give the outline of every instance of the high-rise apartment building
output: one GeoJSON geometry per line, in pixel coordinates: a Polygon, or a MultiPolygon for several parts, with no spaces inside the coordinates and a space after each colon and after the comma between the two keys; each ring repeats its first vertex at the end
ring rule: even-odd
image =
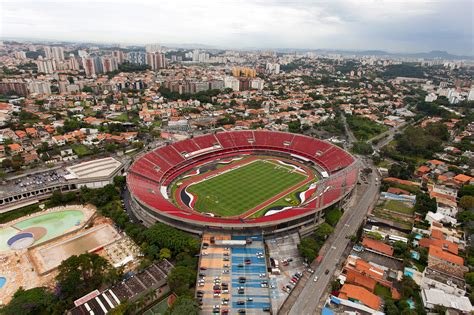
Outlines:
{"type": "Polygon", "coordinates": [[[6,94],[12,92],[13,92],[21,96],[26,96],[28,93],[27,85],[26,83],[22,81],[12,80],[8,80],[4,79],[4,80],[0,82],[0,94],[6,94]]]}
{"type": "Polygon", "coordinates": [[[97,74],[96,65],[94,58],[95,57],[86,57],[88,58],[83,58],[82,61],[83,67],[85,71],[87,77],[91,77],[97,74]]]}
{"type": "Polygon", "coordinates": [[[225,88],[230,88],[234,91],[239,91],[240,87],[240,83],[238,79],[235,77],[230,76],[226,76],[224,79],[224,84],[225,88]]]}
{"type": "Polygon", "coordinates": [[[117,70],[118,70],[118,64],[116,58],[112,56],[102,56],[101,58],[102,72],[107,73],[107,72],[111,72],[117,70]]]}
{"type": "Polygon", "coordinates": [[[145,51],[148,53],[161,52],[161,48],[160,44],[156,43],[152,44],[149,44],[145,45],[145,51]]]}
{"type": "Polygon", "coordinates": [[[112,53],[113,57],[117,60],[118,65],[119,64],[123,63],[125,59],[125,55],[124,55],[123,51],[117,50],[118,51],[113,51],[112,53]]]}
{"type": "Polygon", "coordinates": [[[55,46],[52,47],[46,46],[44,48],[46,59],[53,59],[57,61],[62,61],[65,59],[64,56],[64,51],[63,47],[55,46]]]}
{"type": "Polygon", "coordinates": [[[146,53],[142,51],[132,51],[127,54],[127,59],[130,63],[141,64],[146,64],[146,53]]]}
{"type": "Polygon", "coordinates": [[[25,60],[26,58],[26,53],[23,51],[16,51],[14,54],[14,55],[16,59],[25,60]]]}
{"type": "Polygon", "coordinates": [[[245,67],[233,67],[232,71],[232,75],[235,77],[241,77],[239,76],[248,77],[256,77],[256,70],[251,68],[245,67]]]}
{"type": "Polygon", "coordinates": [[[72,54],[71,53],[68,59],[67,58],[67,63],[68,69],[72,70],[76,70],[76,71],[80,69],[79,63],[75,56],[72,54]]]}
{"type": "Polygon", "coordinates": [[[262,90],[264,86],[264,80],[263,80],[259,78],[253,78],[250,83],[250,87],[251,89],[262,90]]]}
{"type": "Polygon", "coordinates": [[[277,63],[267,63],[266,66],[266,72],[269,74],[279,74],[280,72],[280,65],[277,63]]]}
{"type": "Polygon", "coordinates": [[[28,83],[28,90],[30,94],[44,94],[48,95],[52,93],[51,92],[50,83],[45,81],[33,81],[28,83]]]}
{"type": "Polygon", "coordinates": [[[146,64],[153,70],[159,69],[166,68],[166,59],[164,54],[154,52],[156,53],[147,53],[146,56],[146,64]]]}
{"type": "Polygon", "coordinates": [[[40,73],[51,74],[57,69],[56,62],[54,59],[47,59],[39,58],[36,62],[38,68],[38,72],[40,73]]]}

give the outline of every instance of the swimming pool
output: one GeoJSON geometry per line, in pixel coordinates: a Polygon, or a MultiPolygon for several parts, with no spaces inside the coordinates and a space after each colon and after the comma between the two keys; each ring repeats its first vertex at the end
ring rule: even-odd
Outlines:
{"type": "Polygon", "coordinates": [[[9,247],[7,243],[8,240],[19,232],[19,231],[11,227],[6,227],[4,228],[0,228],[0,251],[4,251],[9,250],[9,247]]]}
{"type": "Polygon", "coordinates": [[[65,210],[63,211],[52,212],[25,219],[11,226],[0,229],[0,251],[9,249],[7,242],[9,239],[24,230],[28,230],[28,232],[32,232],[35,237],[35,241],[34,244],[38,244],[44,242],[61,235],[72,228],[81,224],[81,223],[84,218],[84,213],[79,210],[65,210]]]}
{"type": "Polygon", "coordinates": [[[0,290],[6,283],[6,278],[4,277],[0,277],[0,290]]]}

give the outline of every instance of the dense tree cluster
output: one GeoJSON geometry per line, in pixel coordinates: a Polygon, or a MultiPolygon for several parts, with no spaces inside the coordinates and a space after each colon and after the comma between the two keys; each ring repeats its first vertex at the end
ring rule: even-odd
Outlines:
{"type": "Polygon", "coordinates": [[[400,155],[417,156],[427,158],[431,158],[434,153],[442,150],[442,141],[447,140],[449,134],[444,124],[434,123],[435,124],[430,124],[425,128],[408,126],[402,134],[396,135],[395,139],[397,143],[396,148],[400,155]]]}
{"type": "Polygon", "coordinates": [[[375,122],[365,117],[353,115],[351,115],[346,118],[347,122],[351,129],[357,139],[362,140],[367,140],[383,132],[388,128],[375,122]]]}
{"type": "Polygon", "coordinates": [[[49,288],[40,287],[27,290],[19,289],[14,295],[11,301],[4,307],[0,309],[0,313],[8,315],[29,314],[33,315],[40,314],[62,314],[68,309],[72,307],[74,300],[104,285],[109,285],[119,280],[121,276],[119,270],[113,268],[106,259],[96,254],[90,254],[89,253],[76,256],[72,256],[61,263],[58,269],[58,274],[56,277],[56,286],[53,293],[49,288]]]}
{"type": "Polygon", "coordinates": [[[330,225],[334,227],[342,216],[342,212],[341,209],[335,207],[331,207],[325,211],[325,221],[330,225]]]}
{"type": "MultiPolygon", "coordinates": [[[[180,295],[192,297],[192,287],[195,281],[197,262],[195,255],[199,252],[199,240],[181,231],[160,223],[144,230],[143,226],[130,222],[128,217],[120,201],[120,192],[125,184],[125,179],[119,175],[114,180],[114,184],[99,189],[81,188],[79,194],[55,192],[47,206],[51,206],[69,203],[90,203],[96,206],[99,213],[112,219],[119,228],[124,230],[140,247],[145,256],[140,268],[144,268],[157,259],[174,259],[176,267],[171,271],[168,281],[171,289],[180,295]]],[[[72,302],[79,297],[95,289],[112,284],[121,278],[121,271],[112,267],[104,258],[95,254],[85,254],[77,256],[73,256],[62,262],[58,269],[57,284],[54,296],[48,289],[40,288],[29,290],[20,290],[6,307],[0,310],[1,314],[61,314],[73,306],[72,302]]],[[[171,314],[178,314],[183,307],[179,303],[171,314]]],[[[130,309],[132,305],[124,305],[123,311],[130,309]]],[[[191,310],[197,310],[194,304],[188,304],[192,306],[191,310]]],[[[36,211],[36,207],[30,211],[36,211]]]]}
{"type": "Polygon", "coordinates": [[[299,253],[302,257],[309,262],[312,262],[317,256],[320,249],[324,242],[327,238],[334,230],[332,226],[327,223],[323,223],[318,227],[313,235],[308,237],[303,238],[298,246],[299,253]]]}
{"type": "Polygon", "coordinates": [[[159,89],[159,91],[163,97],[167,99],[172,101],[179,100],[188,100],[192,99],[200,101],[202,103],[213,103],[213,98],[222,92],[218,89],[214,89],[198,92],[193,94],[185,93],[181,94],[177,92],[174,92],[169,89],[162,86],[159,89]]]}
{"type": "Polygon", "coordinates": [[[395,163],[390,166],[388,173],[390,177],[394,177],[406,180],[411,178],[415,170],[415,165],[410,163],[402,165],[402,164],[395,163]]]}
{"type": "Polygon", "coordinates": [[[369,143],[361,141],[356,141],[358,142],[353,143],[352,151],[357,154],[368,155],[373,153],[373,149],[371,145],[369,143]]]}
{"type": "Polygon", "coordinates": [[[403,64],[397,64],[389,65],[385,68],[383,72],[379,73],[385,78],[406,77],[420,78],[424,78],[425,74],[422,67],[418,65],[406,63],[401,63],[403,64]]]}
{"type": "Polygon", "coordinates": [[[436,212],[437,208],[437,206],[436,199],[432,198],[431,199],[429,194],[423,192],[419,192],[416,196],[416,202],[414,208],[415,212],[425,215],[429,212],[436,212]]]}

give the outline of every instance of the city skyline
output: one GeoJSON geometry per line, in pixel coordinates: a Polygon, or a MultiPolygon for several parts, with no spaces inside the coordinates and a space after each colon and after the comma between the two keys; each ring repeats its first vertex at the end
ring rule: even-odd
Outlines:
{"type": "Polygon", "coordinates": [[[0,25],[0,37],[6,38],[107,43],[142,44],[157,42],[165,44],[198,44],[219,48],[256,49],[331,49],[354,50],[382,50],[393,52],[408,53],[441,50],[460,55],[473,55],[472,2],[463,0],[448,1],[341,1],[323,2],[299,1],[292,3],[285,1],[224,1],[220,2],[202,1],[198,4],[187,0],[155,4],[148,1],[141,1],[132,7],[122,8],[126,3],[105,1],[94,3],[87,1],[68,1],[64,4],[52,1],[2,1],[2,21],[0,25]]]}

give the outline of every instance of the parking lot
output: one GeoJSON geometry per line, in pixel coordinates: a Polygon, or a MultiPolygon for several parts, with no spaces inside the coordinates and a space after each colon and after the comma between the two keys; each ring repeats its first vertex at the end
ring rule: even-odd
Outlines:
{"type": "Polygon", "coordinates": [[[295,285],[294,281],[291,280],[295,278],[297,283],[299,276],[305,269],[303,261],[298,252],[297,245],[300,242],[298,233],[295,233],[279,237],[267,238],[265,241],[272,264],[273,269],[279,269],[280,272],[274,272],[270,277],[271,288],[270,292],[271,296],[273,314],[275,314],[295,285]]]}
{"type": "Polygon", "coordinates": [[[246,236],[214,235],[207,234],[203,236],[196,296],[201,306],[201,314],[261,314],[266,311],[270,311],[269,279],[266,270],[264,244],[261,236],[250,237],[246,236]]]}
{"type": "Polygon", "coordinates": [[[64,177],[65,171],[61,169],[54,170],[22,176],[8,181],[0,186],[0,190],[4,193],[13,192],[25,192],[29,190],[37,188],[41,188],[49,184],[67,181],[64,177]]]}

